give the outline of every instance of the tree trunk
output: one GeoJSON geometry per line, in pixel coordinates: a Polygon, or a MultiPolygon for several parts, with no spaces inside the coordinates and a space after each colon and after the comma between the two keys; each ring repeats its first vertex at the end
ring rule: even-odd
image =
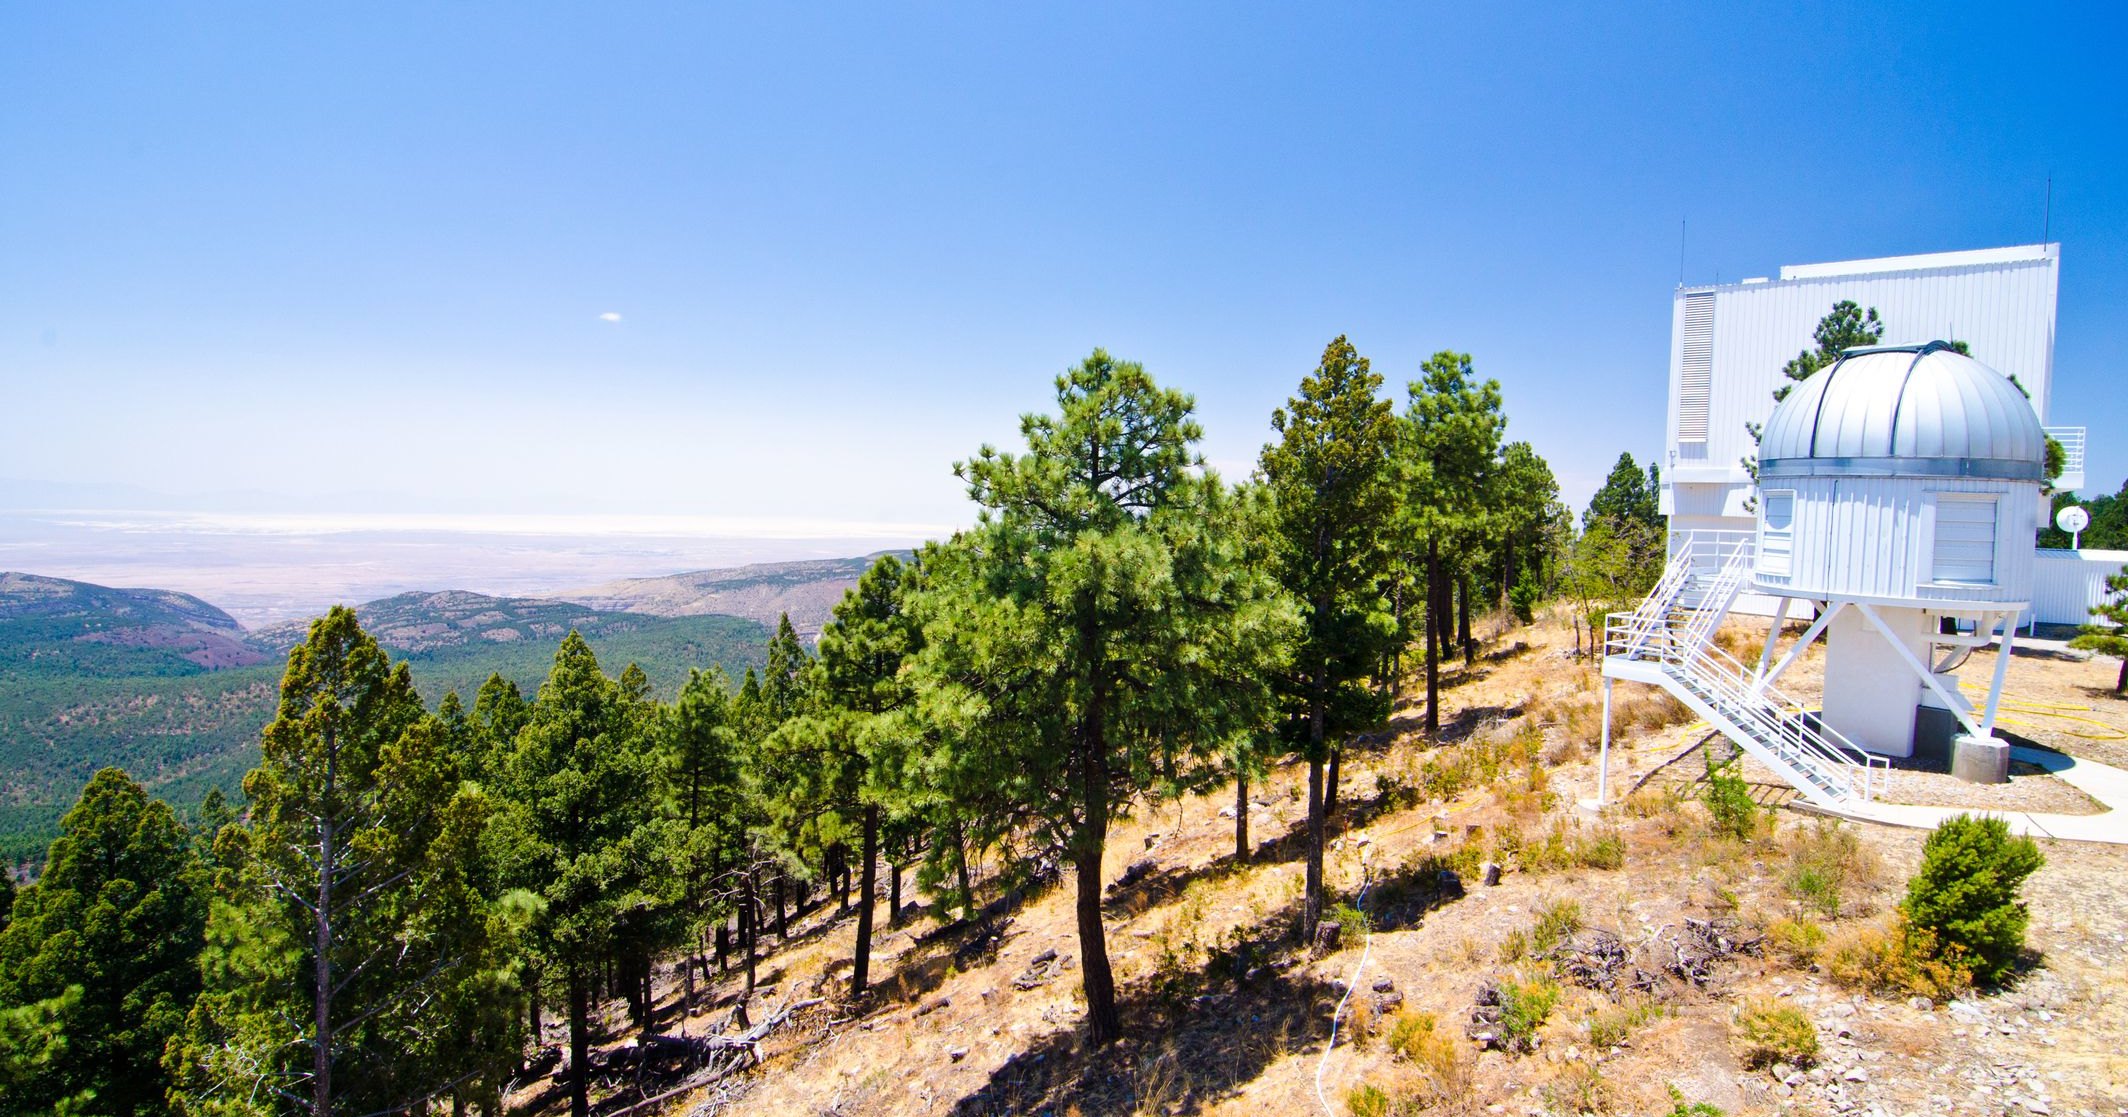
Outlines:
{"type": "Polygon", "coordinates": [[[2128,656],[2124,656],[2121,669],[2118,674],[2115,689],[2117,693],[2128,693],[2128,656]]]}
{"type": "Polygon", "coordinates": [[[568,989],[570,1028],[570,1105],[572,1117],[588,1117],[589,1042],[588,1029],[589,1005],[589,977],[581,963],[569,966],[568,989]]]}
{"type": "Polygon", "coordinates": [[[714,948],[717,972],[721,974],[726,968],[728,951],[730,943],[730,920],[722,918],[716,928],[714,939],[714,948]]]}
{"type": "Polygon", "coordinates": [[[878,823],[878,808],[873,805],[866,805],[864,815],[855,951],[852,979],[852,998],[857,999],[864,997],[869,977],[870,940],[873,927],[873,902],[876,889],[876,874],[878,823]]]}
{"type": "Polygon", "coordinates": [[[749,870],[742,900],[739,932],[746,976],[744,996],[751,997],[756,984],[756,959],[757,931],[759,923],[755,873],[749,870]]]}
{"type": "Polygon", "coordinates": [[[1427,575],[1426,630],[1425,634],[1426,652],[1425,670],[1427,707],[1426,720],[1426,732],[1429,739],[1438,741],[1440,727],[1438,701],[1438,669],[1441,611],[1439,607],[1440,575],[1437,544],[1432,538],[1427,541],[1426,565],[1427,575]]]}
{"type": "Polygon", "coordinates": [[[968,859],[967,845],[963,825],[955,823],[956,863],[959,895],[958,899],[963,919],[973,917],[973,902],[968,859]]]}
{"type": "Polygon", "coordinates": [[[776,910],[777,934],[779,941],[788,941],[788,920],[786,906],[786,877],[780,870],[774,881],[773,891],[776,910]]]}
{"type": "Polygon", "coordinates": [[[1472,636],[1471,621],[1470,592],[1470,576],[1465,572],[1458,577],[1458,642],[1462,649],[1466,668],[1474,664],[1476,643],[1472,636]]]}
{"type": "Polygon", "coordinates": [[[901,882],[903,867],[899,860],[890,864],[890,891],[889,898],[890,906],[889,919],[890,927],[899,927],[902,921],[902,901],[901,882]]]}
{"type": "MultiPolygon", "coordinates": [[[[333,942],[333,884],[338,868],[334,817],[328,813],[320,818],[317,892],[314,913],[314,975],[313,1112],[319,1117],[332,1115],[332,1058],[333,1032],[331,1006],[334,983],[331,961],[333,942]]],[[[336,732],[329,722],[325,732],[326,765],[322,799],[329,811],[334,800],[337,769],[336,732]]]]}
{"type": "Polygon", "coordinates": [[[1326,818],[1336,809],[1341,772],[1342,745],[1331,745],[1328,750],[1329,756],[1325,780],[1323,812],[1326,818]]]}
{"type": "Polygon", "coordinates": [[[1237,863],[1245,863],[1250,859],[1251,849],[1248,830],[1249,803],[1248,796],[1249,781],[1246,769],[1238,769],[1235,781],[1236,792],[1235,855],[1237,863]]]}
{"type": "Polygon", "coordinates": [[[1307,833],[1301,930],[1304,943],[1313,943],[1322,915],[1323,866],[1326,824],[1324,797],[1324,761],[1311,758],[1309,767],[1307,833]]]}
{"type": "Polygon", "coordinates": [[[544,1046],[543,1035],[542,1004],[539,996],[537,976],[533,976],[528,979],[528,1021],[535,1046],[544,1046]]]}

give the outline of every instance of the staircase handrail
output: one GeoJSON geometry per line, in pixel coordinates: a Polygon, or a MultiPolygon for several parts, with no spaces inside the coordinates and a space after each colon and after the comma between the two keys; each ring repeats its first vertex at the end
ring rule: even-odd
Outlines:
{"type": "Polygon", "coordinates": [[[1648,633],[1642,639],[1642,650],[1654,653],[1634,658],[1652,658],[1697,680],[1719,699],[1723,712],[1748,730],[1755,730],[1767,746],[1784,746],[1774,750],[1793,766],[1799,760],[1819,769],[1822,778],[1843,780],[1852,791],[1872,799],[1889,775],[1889,760],[1864,751],[1831,726],[1809,724],[1804,718],[1784,714],[1787,709],[1804,709],[1800,703],[1772,686],[1762,686],[1753,672],[1710,641],[1693,647],[1673,633],[1648,633]]]}

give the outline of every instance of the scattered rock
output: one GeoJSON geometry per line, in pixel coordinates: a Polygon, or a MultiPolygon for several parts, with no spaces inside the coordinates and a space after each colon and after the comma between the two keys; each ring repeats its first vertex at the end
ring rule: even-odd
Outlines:
{"type": "Polygon", "coordinates": [[[1930,998],[1923,996],[1916,996],[1909,999],[1908,1003],[1910,1007],[1918,1011],[1927,1012],[1933,1011],[1935,1004],[1930,998]]]}
{"type": "Polygon", "coordinates": [[[1482,864],[1480,870],[1482,883],[1487,887],[1496,886],[1500,883],[1502,872],[1501,866],[1495,862],[1488,861],[1482,864]]]}
{"type": "Polygon", "coordinates": [[[1395,990],[1395,983],[1392,977],[1385,975],[1373,982],[1372,990],[1378,993],[1387,993],[1395,990]]]}
{"type": "Polygon", "coordinates": [[[963,1060],[969,1052],[969,1048],[962,1046],[947,1049],[947,1054],[950,1060],[957,1063],[963,1060]]]}
{"type": "Polygon", "coordinates": [[[950,997],[942,995],[920,1005],[914,1012],[914,1017],[923,1017],[951,1005],[950,997]]]}

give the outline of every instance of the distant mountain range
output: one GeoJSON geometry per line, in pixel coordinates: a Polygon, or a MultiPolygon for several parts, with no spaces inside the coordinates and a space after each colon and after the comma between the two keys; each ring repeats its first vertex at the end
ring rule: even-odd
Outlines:
{"type": "MultiPolygon", "coordinates": [[[[28,574],[0,572],[0,860],[41,856],[62,814],[97,767],[116,764],[180,807],[194,805],[210,786],[234,792],[243,773],[256,763],[258,731],[272,716],[286,652],[304,638],[309,622],[290,622],[248,632],[222,610],[194,596],[155,589],[121,589],[28,574]]],[[[393,656],[410,662],[420,694],[432,705],[451,690],[467,699],[491,673],[514,679],[529,697],[546,675],[556,646],[571,628],[583,633],[610,674],[638,662],[662,696],[674,693],[691,668],[720,668],[735,678],[764,659],[769,627],[786,611],[800,632],[816,636],[836,603],[872,560],[867,557],[760,565],[616,582],[557,599],[502,598],[461,591],[402,594],[355,607],[365,627],[393,656]]]]}
{"type": "Polygon", "coordinates": [[[846,590],[853,587],[866,569],[883,553],[905,555],[909,552],[881,552],[861,557],[766,564],[684,573],[661,577],[625,579],[556,596],[598,608],[666,616],[723,615],[745,617],[773,627],[785,613],[802,636],[816,637],[846,590]]]}

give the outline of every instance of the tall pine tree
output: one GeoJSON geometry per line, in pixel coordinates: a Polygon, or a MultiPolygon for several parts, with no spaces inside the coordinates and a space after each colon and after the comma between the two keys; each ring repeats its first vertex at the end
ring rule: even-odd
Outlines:
{"type": "Polygon", "coordinates": [[[487,1020],[466,1024],[448,1004],[500,964],[500,926],[466,874],[489,812],[478,791],[462,784],[444,723],[424,713],[405,664],[393,665],[348,608],[334,607],[290,654],[276,719],[263,733],[260,764],[243,781],[251,809],[244,826],[225,828],[216,855],[227,863],[201,966],[206,985],[182,1038],[164,1054],[182,1110],[196,1114],[304,1113],[319,1117],[396,1111],[455,1090],[493,1065],[477,1060],[450,1038],[453,1026],[489,1030],[487,1020]]]}
{"type": "Polygon", "coordinates": [[[536,893],[544,905],[530,932],[544,970],[561,981],[570,1033],[569,1094],[573,1117],[589,1113],[588,1061],[593,1029],[592,998],[599,973],[618,956],[628,915],[648,903],[653,853],[655,759],[633,700],[617,681],[604,676],[589,645],[573,630],[562,642],[501,775],[516,837],[506,854],[506,878],[536,893]]]}
{"type": "Polygon", "coordinates": [[[23,890],[0,940],[0,1009],[27,1009],[47,1001],[55,1006],[57,1050],[6,1091],[8,1107],[31,1113],[83,1096],[94,1096],[94,1112],[122,1116],[163,1113],[168,1082],[159,1064],[165,1042],[180,1030],[199,988],[198,957],[205,943],[206,881],[193,840],[172,810],[115,767],[97,771],[63,820],[40,879],[23,890]]]}
{"type": "Polygon", "coordinates": [[[1414,545],[1423,556],[1427,596],[1426,639],[1427,735],[1437,739],[1440,731],[1438,669],[1441,645],[1453,635],[1446,628],[1452,597],[1449,573],[1461,563],[1456,547],[1463,538],[1481,533],[1489,506],[1487,495],[1490,476],[1496,466],[1504,420],[1498,381],[1475,379],[1470,356],[1443,350],[1429,359],[1409,388],[1409,404],[1405,419],[1406,506],[1414,545]]]}
{"type": "Polygon", "coordinates": [[[1374,671],[1395,624],[1380,590],[1388,571],[1389,541],[1385,534],[1396,506],[1390,471],[1398,432],[1392,403],[1377,396],[1382,380],[1342,335],[1327,346],[1317,371],[1302,380],[1299,393],[1272,415],[1272,427],[1282,438],[1264,447],[1259,466],[1272,499],[1272,556],[1282,585],[1300,607],[1304,626],[1286,691],[1296,710],[1301,750],[1309,762],[1307,844],[1302,930],[1311,940],[1322,913],[1323,855],[1327,810],[1325,772],[1337,746],[1333,737],[1381,720],[1387,703],[1364,679],[1374,671]]]}
{"type": "Polygon", "coordinates": [[[1141,367],[1097,352],[1056,381],[1058,414],[1023,418],[1027,453],[1007,455],[987,446],[957,468],[983,512],[935,571],[927,566],[926,595],[945,604],[926,613],[924,668],[931,714],[953,727],[951,753],[936,759],[959,787],[988,786],[1005,817],[995,820],[1067,860],[1074,870],[1082,978],[1091,1041],[1098,1046],[1118,1038],[1121,1023],[1101,919],[1102,861],[1109,824],[1167,773],[1218,754],[1233,735],[1262,723],[1270,697],[1263,681],[1276,672],[1290,632],[1291,610],[1245,562],[1231,497],[1215,478],[1201,474],[1191,446],[1200,435],[1188,396],[1158,388],[1141,367]]]}

